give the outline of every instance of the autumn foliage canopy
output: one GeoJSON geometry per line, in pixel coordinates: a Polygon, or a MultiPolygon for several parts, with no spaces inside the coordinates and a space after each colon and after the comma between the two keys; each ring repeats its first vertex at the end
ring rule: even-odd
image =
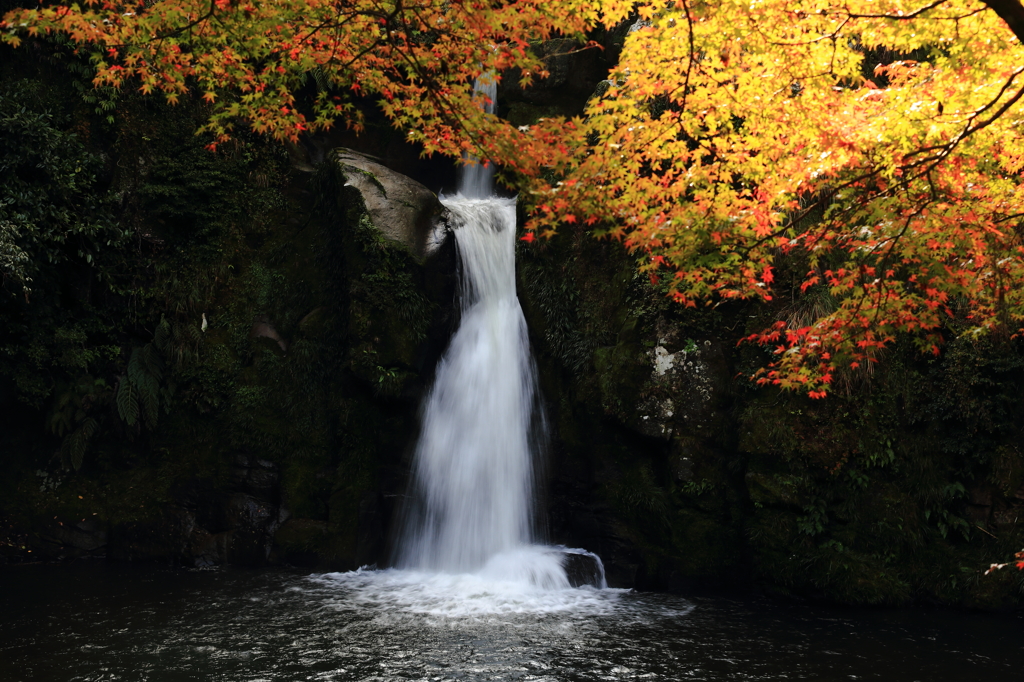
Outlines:
{"type": "Polygon", "coordinates": [[[621,240],[641,257],[642,267],[684,306],[704,306],[732,300],[815,297],[817,306],[794,306],[775,324],[748,338],[775,351],[758,380],[823,396],[838,371],[876,361],[880,351],[904,334],[927,352],[937,352],[945,334],[1018,333],[1024,325],[1024,201],[1021,99],[1024,95],[1024,54],[1013,18],[1019,3],[957,0],[759,0],[622,2],[618,0],[500,1],[416,0],[146,0],[92,2],[11,12],[4,20],[2,40],[13,43],[61,32],[94,56],[97,86],[131,87],[175,101],[196,94],[211,103],[207,131],[224,141],[242,124],[284,140],[337,123],[359,128],[362,114],[356,102],[371,100],[427,154],[473,152],[499,163],[533,211],[526,238],[549,235],[569,222],[621,240]],[[545,77],[544,65],[530,49],[533,42],[561,35],[579,38],[583,50],[588,30],[631,23],[618,65],[578,120],[548,119],[520,129],[482,111],[471,84],[478,75],[519,69],[525,79],[545,77]],[[799,278],[780,292],[776,278],[782,263],[799,278]]]}

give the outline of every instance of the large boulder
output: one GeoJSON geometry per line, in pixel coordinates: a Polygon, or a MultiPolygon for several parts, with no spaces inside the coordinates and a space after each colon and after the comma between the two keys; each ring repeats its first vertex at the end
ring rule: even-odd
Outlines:
{"type": "Polygon", "coordinates": [[[389,168],[366,156],[349,149],[341,148],[334,151],[333,156],[346,180],[346,185],[355,187],[360,193],[372,223],[387,239],[403,244],[418,261],[422,262],[439,248],[447,232],[447,228],[444,220],[445,210],[435,194],[418,182],[389,168]]]}

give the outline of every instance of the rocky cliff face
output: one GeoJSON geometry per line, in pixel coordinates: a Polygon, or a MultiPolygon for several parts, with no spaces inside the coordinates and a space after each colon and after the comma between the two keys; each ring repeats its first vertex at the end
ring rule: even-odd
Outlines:
{"type": "MultiPolygon", "coordinates": [[[[172,288],[150,313],[157,330],[140,352],[152,353],[150,374],[159,402],[153,420],[139,418],[126,439],[115,398],[89,395],[79,411],[108,425],[90,440],[77,473],[65,461],[35,456],[36,475],[23,470],[7,480],[14,489],[4,550],[8,560],[104,557],[115,560],[158,561],[194,566],[294,563],[340,570],[384,560],[390,516],[403,490],[406,451],[415,437],[419,400],[454,324],[455,247],[448,237],[445,211],[432,191],[370,158],[348,150],[337,150],[313,173],[283,157],[277,158],[277,201],[259,223],[241,221],[178,245],[178,267],[157,277],[156,286],[203,284],[186,304],[172,288]],[[230,253],[210,277],[200,255],[206,249],[230,253]]],[[[157,172],[149,169],[142,193],[157,172]]]]}
{"type": "Polygon", "coordinates": [[[1024,464],[1018,445],[1022,406],[1015,399],[1024,362],[1019,341],[952,342],[941,359],[928,359],[899,344],[871,374],[849,375],[824,402],[755,385],[746,377],[768,359],[760,350],[737,344],[740,338],[779,311],[748,305],[689,311],[671,305],[652,284],[634,275],[630,257],[614,245],[596,243],[568,228],[548,243],[521,249],[521,294],[533,332],[554,431],[550,472],[550,529],[554,540],[591,549],[605,558],[610,584],[648,589],[751,588],[853,604],[901,604],[919,601],[991,606],[1016,603],[1020,576],[1010,574],[981,577],[989,562],[1011,555],[1024,540],[1021,527],[1007,522],[1024,508],[1018,476],[1024,464]]]}

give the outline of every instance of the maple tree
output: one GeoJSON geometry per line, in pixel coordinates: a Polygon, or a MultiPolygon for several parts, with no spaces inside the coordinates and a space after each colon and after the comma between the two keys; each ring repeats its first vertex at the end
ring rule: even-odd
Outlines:
{"type": "Polygon", "coordinates": [[[775,361],[758,374],[760,381],[824,396],[838,370],[873,362],[900,334],[909,334],[924,352],[937,352],[951,320],[959,320],[964,334],[981,334],[999,328],[1018,333],[1024,321],[1024,244],[1021,240],[1024,190],[1018,178],[1024,159],[1019,102],[1024,95],[1024,10],[1018,2],[958,0],[761,0],[620,2],[460,1],[288,0],[260,3],[242,0],[89,1],[83,6],[58,4],[9,13],[3,25],[3,40],[15,45],[27,36],[61,32],[93,53],[97,86],[136,87],[174,101],[194,91],[211,103],[208,130],[221,142],[241,123],[284,140],[340,121],[360,127],[359,98],[369,98],[427,154],[472,152],[501,164],[533,209],[525,239],[551,234],[565,223],[585,223],[594,233],[619,239],[644,258],[642,266],[686,307],[740,299],[773,300],[780,263],[802,268],[798,289],[825,302],[811,312],[792,313],[747,340],[773,348],[775,361]],[[548,119],[518,129],[483,111],[471,84],[479,75],[519,68],[525,80],[545,75],[543,63],[529,50],[530,42],[564,34],[582,39],[594,26],[616,24],[634,20],[615,71],[578,120],[548,119]],[[313,82],[317,93],[304,105],[297,94],[313,82]]]}
{"type": "Polygon", "coordinates": [[[775,363],[761,372],[759,381],[806,389],[814,398],[825,394],[837,369],[875,361],[880,350],[908,331],[923,350],[937,352],[944,326],[957,314],[975,334],[1003,325],[1016,332],[1024,315],[1021,291],[1024,263],[1020,229],[1024,196],[1018,177],[1024,149],[1018,129],[1024,55],[1018,39],[996,12],[980,2],[785,2],[667,3],[640,8],[645,25],[630,33],[611,86],[577,125],[574,154],[560,160],[564,178],[552,188],[534,187],[550,199],[540,207],[539,229],[552,230],[568,206],[628,245],[649,254],[645,269],[669,278],[670,293],[684,305],[732,299],[772,299],[776,262],[783,258],[805,266],[800,291],[818,290],[826,304],[809,316],[792,315],[748,339],[775,348],[775,363]],[[865,73],[869,55],[878,65],[865,73]]]}
{"type": "Polygon", "coordinates": [[[1014,553],[1015,561],[1003,563],[992,563],[985,573],[985,575],[989,575],[996,571],[1001,569],[1011,564],[1014,564],[1018,570],[1024,570],[1024,550],[1014,553]]]}
{"type": "MultiPolygon", "coordinates": [[[[576,0],[556,4],[534,0],[463,2],[444,0],[276,0],[269,2],[218,0],[88,0],[81,4],[55,4],[9,12],[0,26],[4,42],[17,46],[26,38],[62,33],[91,53],[96,87],[137,87],[140,92],[161,94],[172,105],[189,93],[197,93],[211,105],[209,123],[200,131],[213,133],[217,141],[227,140],[239,122],[280,139],[295,140],[301,132],[325,129],[338,120],[357,130],[362,127],[363,111],[354,103],[361,98],[374,98],[386,114],[429,154],[437,151],[456,155],[477,145],[487,136],[510,136],[507,127],[480,111],[480,95],[472,90],[473,79],[486,72],[499,73],[514,66],[524,70],[525,83],[544,72],[543,63],[528,50],[529,43],[559,34],[582,35],[598,18],[593,4],[576,0]],[[308,107],[299,102],[299,92],[312,84],[319,90],[308,107]]],[[[621,3],[620,19],[629,5],[621,3]]]]}

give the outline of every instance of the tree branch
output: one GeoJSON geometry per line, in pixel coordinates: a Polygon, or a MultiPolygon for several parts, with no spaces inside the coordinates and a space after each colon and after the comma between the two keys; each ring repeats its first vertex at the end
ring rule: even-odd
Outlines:
{"type": "Polygon", "coordinates": [[[1017,0],[983,0],[984,4],[993,10],[1002,19],[1022,43],[1024,43],[1024,6],[1017,0]]]}

